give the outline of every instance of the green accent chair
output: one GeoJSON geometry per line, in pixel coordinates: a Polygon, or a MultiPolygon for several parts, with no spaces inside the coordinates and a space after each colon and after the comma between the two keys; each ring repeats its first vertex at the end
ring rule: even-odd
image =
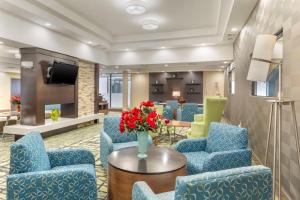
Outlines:
{"type": "Polygon", "coordinates": [[[157,114],[162,115],[163,115],[164,107],[165,106],[161,105],[155,104],[154,107],[156,111],[157,114]]]}
{"type": "Polygon", "coordinates": [[[191,123],[191,129],[187,131],[187,137],[190,138],[196,138],[207,137],[208,135],[208,129],[211,122],[220,122],[221,120],[224,109],[227,99],[226,97],[214,96],[210,96],[205,99],[204,108],[204,114],[198,114],[194,115],[194,122],[191,123]]]}

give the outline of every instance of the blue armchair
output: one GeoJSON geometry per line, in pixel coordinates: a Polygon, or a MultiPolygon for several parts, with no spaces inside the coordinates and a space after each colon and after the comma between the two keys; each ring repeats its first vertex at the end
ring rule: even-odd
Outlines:
{"type": "Polygon", "coordinates": [[[209,171],[215,171],[246,166],[250,166],[251,164],[252,151],[249,149],[247,149],[248,141],[248,134],[247,129],[237,127],[231,125],[214,122],[210,124],[209,130],[209,134],[207,138],[193,139],[188,139],[179,141],[176,145],[176,150],[182,153],[186,156],[187,160],[187,170],[189,175],[201,173],[209,171]]]}
{"type": "Polygon", "coordinates": [[[249,166],[251,167],[246,167],[224,170],[216,172],[209,172],[196,175],[181,177],[177,177],[176,182],[175,191],[172,191],[163,193],[155,194],[147,184],[146,182],[136,182],[133,187],[132,200],[173,200],[192,199],[203,200],[207,199],[212,200],[227,199],[234,200],[249,199],[272,200],[272,174],[269,168],[262,166],[249,166]]]}
{"type": "Polygon", "coordinates": [[[7,200],[20,199],[24,200],[41,199],[60,199],[69,200],[78,199],[97,200],[97,191],[95,167],[95,160],[93,154],[89,151],[82,149],[67,149],[46,151],[43,141],[39,133],[30,133],[11,145],[10,151],[10,172],[7,178],[7,200]]]}
{"type": "Polygon", "coordinates": [[[203,109],[202,107],[198,107],[198,104],[194,103],[186,103],[181,106],[183,107],[178,108],[177,111],[177,116],[176,116],[178,121],[186,121],[190,122],[194,121],[194,115],[197,114],[201,114],[203,113],[203,109]]]}
{"type": "MultiPolygon", "coordinates": [[[[106,116],[104,119],[104,123],[102,131],[101,129],[100,148],[100,159],[103,166],[106,170],[108,167],[108,158],[109,154],[120,149],[128,147],[136,146],[138,145],[137,141],[137,137],[136,134],[132,133],[125,133],[121,134],[119,129],[120,117],[118,116],[106,116]]],[[[148,143],[148,144],[152,144],[152,139],[150,135],[149,134],[148,143]]]]}
{"type": "Polygon", "coordinates": [[[165,105],[163,113],[163,117],[166,119],[170,119],[170,120],[174,119],[174,111],[177,110],[178,106],[178,101],[176,100],[168,100],[170,101],[166,101],[166,105],[165,105]]]}

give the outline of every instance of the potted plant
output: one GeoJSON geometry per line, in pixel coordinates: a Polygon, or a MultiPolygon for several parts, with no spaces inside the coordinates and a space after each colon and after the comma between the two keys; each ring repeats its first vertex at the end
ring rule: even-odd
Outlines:
{"type": "Polygon", "coordinates": [[[138,157],[141,158],[146,158],[147,156],[147,148],[148,144],[147,143],[149,131],[156,132],[160,128],[161,124],[161,115],[158,115],[155,110],[153,102],[149,101],[146,101],[141,103],[139,108],[134,108],[131,110],[122,112],[122,115],[119,126],[121,134],[125,132],[137,134],[138,144],[138,157]]]}
{"type": "Polygon", "coordinates": [[[21,97],[19,96],[12,96],[11,99],[11,103],[13,106],[17,106],[17,111],[20,112],[21,110],[21,106],[20,108],[21,102],[21,97]]]}

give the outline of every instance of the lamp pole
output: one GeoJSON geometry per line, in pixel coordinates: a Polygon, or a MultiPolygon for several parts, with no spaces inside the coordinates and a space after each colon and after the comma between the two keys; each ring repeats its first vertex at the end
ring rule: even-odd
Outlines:
{"type": "Polygon", "coordinates": [[[268,100],[271,104],[269,118],[268,129],[267,140],[267,144],[265,154],[265,165],[267,165],[267,160],[269,148],[270,138],[271,131],[273,123],[274,123],[273,129],[274,135],[273,134],[274,139],[273,160],[273,191],[272,195],[274,200],[275,200],[276,177],[277,157],[278,159],[278,199],[281,200],[281,150],[282,128],[282,106],[289,106],[291,110],[291,114],[293,126],[293,131],[295,135],[297,152],[298,158],[298,163],[300,167],[300,160],[299,135],[297,122],[295,105],[295,101],[291,100],[284,100],[282,90],[282,63],[277,63],[271,62],[271,64],[279,64],[279,76],[278,97],[273,100],[268,100]],[[273,120],[273,114],[274,116],[274,121],[273,120]]]}

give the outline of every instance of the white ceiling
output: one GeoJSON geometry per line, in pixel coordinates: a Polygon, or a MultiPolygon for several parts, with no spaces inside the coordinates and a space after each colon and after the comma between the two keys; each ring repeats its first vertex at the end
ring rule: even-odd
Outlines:
{"type": "Polygon", "coordinates": [[[240,30],[243,26],[255,5],[258,0],[149,0],[143,0],[146,6],[147,10],[143,15],[136,16],[128,15],[125,10],[126,7],[131,0],[23,0],[2,0],[0,3],[0,8],[5,11],[24,19],[37,23],[43,26],[48,22],[52,24],[48,28],[65,35],[71,38],[85,43],[92,42],[90,45],[110,51],[121,51],[127,49],[135,50],[144,49],[157,49],[163,46],[168,48],[189,47],[205,43],[215,45],[232,43],[237,33],[231,33],[231,29],[235,27],[240,30]],[[152,17],[150,18],[156,18],[159,23],[159,29],[152,31],[146,31],[141,28],[141,20],[152,17]]]}

